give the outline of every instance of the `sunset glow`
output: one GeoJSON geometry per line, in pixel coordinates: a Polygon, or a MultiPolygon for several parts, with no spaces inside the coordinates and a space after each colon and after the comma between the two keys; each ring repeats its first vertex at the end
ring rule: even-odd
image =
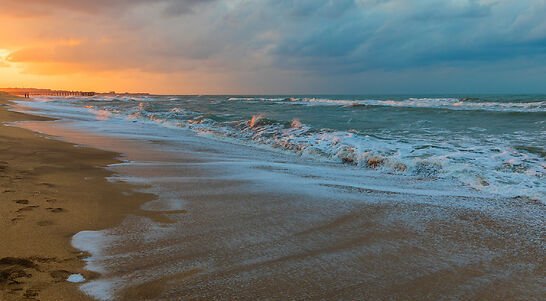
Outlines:
{"type": "Polygon", "coordinates": [[[31,1],[0,0],[0,86],[34,86],[61,89],[197,94],[211,93],[400,93],[416,91],[439,92],[545,92],[541,76],[546,70],[544,47],[546,38],[545,1],[527,0],[522,1],[462,0],[445,1],[421,0],[408,5],[404,0],[373,1],[361,0],[325,1],[272,1],[210,0],[200,1],[178,0],[116,1],[31,1]]]}
{"type": "Polygon", "coordinates": [[[0,49],[0,59],[5,60],[5,59],[10,53],[10,51],[6,49],[0,49]]]}

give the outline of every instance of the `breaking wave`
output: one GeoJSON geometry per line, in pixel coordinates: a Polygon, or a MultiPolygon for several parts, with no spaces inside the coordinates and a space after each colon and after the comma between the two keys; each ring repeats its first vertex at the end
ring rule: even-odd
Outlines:
{"type": "MultiPolygon", "coordinates": [[[[474,190],[506,197],[525,197],[546,202],[546,150],[541,138],[546,135],[540,113],[544,111],[545,101],[526,101],[496,102],[484,100],[445,98],[411,98],[404,100],[339,100],[316,98],[253,98],[210,99],[208,103],[200,99],[188,98],[180,102],[179,98],[167,97],[152,102],[153,97],[117,97],[107,98],[96,97],[89,101],[82,101],[79,105],[88,110],[99,120],[111,118],[121,118],[136,122],[150,122],[172,128],[186,128],[199,134],[243,144],[289,152],[305,158],[385,173],[404,175],[416,181],[431,181],[442,179],[466,186],[474,190]],[[509,126],[509,130],[494,132],[479,127],[469,127],[467,132],[451,131],[447,128],[432,127],[429,120],[423,120],[423,124],[417,123],[408,124],[408,128],[398,132],[390,131],[388,123],[374,129],[364,127],[358,130],[343,126],[338,129],[317,127],[306,123],[285,113],[286,103],[291,104],[350,106],[376,106],[465,109],[469,110],[476,108],[498,112],[527,112],[531,115],[518,114],[516,119],[505,115],[490,127],[497,130],[499,121],[526,120],[524,124],[509,126]],[[264,107],[267,113],[249,115],[241,112],[249,106],[248,101],[275,103],[280,105],[264,107]]],[[[333,110],[325,108],[311,113],[326,120],[332,114],[336,114],[337,121],[326,123],[334,126],[342,122],[340,116],[352,117],[339,112],[334,106],[333,110]]],[[[488,121],[494,114],[481,113],[473,116],[488,121]]],[[[448,119],[457,112],[435,118],[448,119]]],[[[457,115],[465,117],[459,120],[468,122],[467,115],[457,115]]],[[[385,114],[384,110],[376,114],[385,114]]],[[[377,122],[379,118],[369,122],[377,122]]]]}
{"type": "Polygon", "coordinates": [[[473,189],[510,197],[524,196],[543,200],[546,192],[546,164],[544,158],[545,150],[538,148],[512,147],[503,143],[502,139],[491,138],[487,141],[472,140],[467,137],[452,137],[448,140],[442,139],[435,141],[428,139],[398,139],[386,138],[349,131],[337,131],[330,129],[317,129],[302,123],[297,119],[282,121],[268,118],[265,114],[254,115],[247,120],[223,121],[219,116],[191,111],[176,107],[167,111],[153,110],[148,103],[142,102],[131,111],[122,112],[112,108],[113,113],[125,115],[128,119],[152,121],[166,126],[187,128],[200,134],[238,142],[264,146],[290,152],[306,158],[332,162],[389,173],[401,174],[415,177],[416,180],[452,179],[473,189]]]}
{"type": "Polygon", "coordinates": [[[424,108],[437,109],[460,110],[490,111],[507,112],[546,112],[546,101],[518,102],[502,102],[482,101],[478,99],[462,98],[410,98],[402,100],[377,100],[373,99],[355,100],[334,99],[322,98],[278,98],[249,97],[245,98],[230,98],[230,100],[249,101],[270,101],[280,103],[315,106],[344,106],[348,107],[369,106],[399,107],[406,108],[424,108]]]}

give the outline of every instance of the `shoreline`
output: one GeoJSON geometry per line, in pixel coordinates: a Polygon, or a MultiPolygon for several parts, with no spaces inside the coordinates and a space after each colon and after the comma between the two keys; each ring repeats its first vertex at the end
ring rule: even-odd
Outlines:
{"type": "MultiPolygon", "coordinates": [[[[77,145],[105,150],[113,154],[123,154],[123,163],[108,166],[115,179],[135,184],[139,191],[158,197],[142,206],[143,211],[104,231],[79,232],[90,246],[87,267],[100,273],[100,277],[90,279],[79,288],[99,300],[176,300],[182,296],[188,299],[297,299],[314,300],[331,299],[402,300],[473,299],[539,300],[543,290],[543,247],[541,222],[544,215],[543,204],[511,200],[473,199],[463,195],[407,193],[365,188],[384,183],[385,177],[355,176],[349,170],[326,166],[317,167],[266,151],[204,138],[177,129],[155,128],[151,124],[127,123],[102,117],[86,110],[80,111],[56,106],[51,110],[36,110],[42,116],[60,117],[61,122],[24,122],[18,126],[77,145]],[[85,239],[86,234],[94,235],[90,241],[85,239]]],[[[73,237],[76,244],[81,235],[73,237]]]]}
{"type": "Polygon", "coordinates": [[[0,208],[1,224],[0,239],[3,243],[0,249],[0,299],[5,300],[93,300],[78,289],[78,284],[65,281],[72,274],[81,274],[88,280],[96,278],[97,274],[84,269],[86,254],[74,248],[71,243],[73,236],[83,230],[98,230],[112,227],[120,223],[129,214],[139,214],[141,204],[152,199],[151,195],[134,192],[135,186],[120,182],[112,183],[106,179],[114,173],[105,169],[109,164],[119,163],[120,154],[84,147],[61,141],[14,126],[9,126],[4,123],[23,121],[50,121],[54,119],[8,111],[9,101],[19,97],[0,93],[0,208]]]}

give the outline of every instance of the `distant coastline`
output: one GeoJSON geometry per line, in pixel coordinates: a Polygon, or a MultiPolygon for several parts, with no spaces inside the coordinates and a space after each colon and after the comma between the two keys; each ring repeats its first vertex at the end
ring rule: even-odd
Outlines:
{"type": "Polygon", "coordinates": [[[141,96],[150,95],[150,93],[141,92],[135,93],[124,92],[120,93],[116,93],[115,91],[103,92],[90,91],[70,90],[63,90],[43,88],[0,88],[0,92],[4,92],[10,94],[18,96],[83,96],[106,95],[126,95],[141,96]]]}

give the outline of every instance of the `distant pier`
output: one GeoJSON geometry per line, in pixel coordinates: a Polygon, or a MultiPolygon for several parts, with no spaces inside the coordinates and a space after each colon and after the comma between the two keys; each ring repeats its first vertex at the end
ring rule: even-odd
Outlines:
{"type": "Polygon", "coordinates": [[[35,96],[64,96],[62,97],[69,96],[79,96],[86,97],[93,96],[97,93],[93,92],[73,91],[55,91],[52,90],[48,91],[39,91],[25,92],[21,94],[26,98],[29,98],[35,96]]]}

